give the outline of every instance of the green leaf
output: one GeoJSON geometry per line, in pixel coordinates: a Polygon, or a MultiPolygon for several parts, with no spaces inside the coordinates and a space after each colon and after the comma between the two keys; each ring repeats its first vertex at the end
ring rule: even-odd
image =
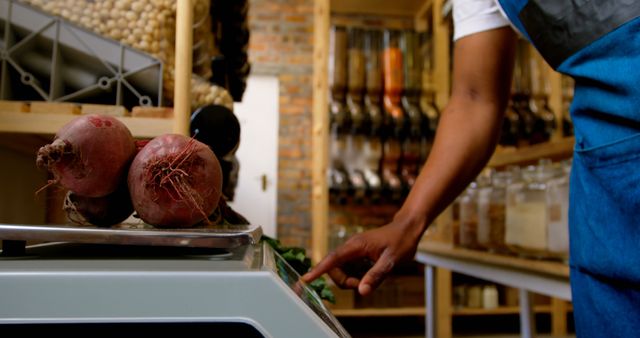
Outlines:
{"type": "Polygon", "coordinates": [[[320,277],[309,284],[309,285],[320,297],[320,298],[328,301],[335,304],[335,296],[326,281],[324,277],[320,277]]]}
{"type": "MultiPolygon", "coordinates": [[[[303,275],[311,269],[311,259],[306,255],[306,251],[304,248],[296,247],[283,247],[279,240],[263,235],[262,240],[266,241],[275,251],[279,253],[298,274],[303,275]]],[[[322,299],[335,304],[335,297],[323,276],[308,284],[322,299]]]]}
{"type": "Polygon", "coordinates": [[[276,252],[281,253],[283,250],[282,246],[279,240],[274,239],[265,235],[263,235],[261,239],[267,242],[276,252]]]}

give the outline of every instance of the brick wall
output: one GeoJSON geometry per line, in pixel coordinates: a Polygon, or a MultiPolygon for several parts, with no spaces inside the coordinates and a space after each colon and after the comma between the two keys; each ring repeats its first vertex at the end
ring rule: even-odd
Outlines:
{"type": "Polygon", "coordinates": [[[311,241],[311,199],[311,129],[312,83],[313,65],[312,61],[313,41],[313,0],[250,0],[249,21],[251,32],[249,51],[253,74],[264,74],[277,75],[280,81],[280,108],[278,176],[278,201],[277,230],[278,236],[285,245],[295,245],[309,248],[311,241]]]}

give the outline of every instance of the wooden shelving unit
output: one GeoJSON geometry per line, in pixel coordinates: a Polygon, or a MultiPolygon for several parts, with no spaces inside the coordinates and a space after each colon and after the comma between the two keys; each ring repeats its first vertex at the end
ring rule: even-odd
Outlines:
{"type": "MultiPolygon", "coordinates": [[[[480,308],[454,308],[452,312],[452,316],[466,316],[489,315],[505,315],[520,314],[520,308],[516,306],[510,307],[502,306],[504,307],[499,307],[490,309],[480,308]]],[[[539,305],[534,307],[534,312],[539,313],[551,313],[552,310],[551,305],[539,305]]]]}
{"type": "MultiPolygon", "coordinates": [[[[329,203],[326,176],[329,160],[329,116],[327,112],[328,102],[328,69],[329,33],[331,24],[340,24],[346,22],[353,22],[353,18],[371,15],[381,15],[389,18],[389,28],[414,28],[418,30],[428,29],[432,32],[434,46],[432,83],[427,84],[434,92],[436,105],[440,108],[445,107],[449,98],[451,77],[450,70],[451,26],[443,16],[443,9],[449,3],[444,0],[399,0],[392,2],[377,0],[316,0],[314,4],[314,51],[312,157],[312,240],[311,255],[314,262],[321,260],[327,253],[329,233],[329,203]],[[406,18],[411,18],[413,23],[412,27],[406,27],[406,18]]],[[[570,157],[573,149],[574,138],[563,138],[560,127],[549,142],[521,149],[498,149],[489,162],[490,167],[501,168],[511,165],[523,165],[536,162],[540,158],[560,159],[570,157]]],[[[501,307],[494,309],[451,309],[452,275],[450,271],[438,268],[436,282],[442,295],[436,299],[439,311],[446,309],[441,313],[436,314],[440,327],[445,329],[438,336],[444,337],[451,336],[451,316],[496,315],[519,314],[519,307],[501,307]]],[[[425,308],[403,307],[401,308],[374,308],[332,309],[335,315],[341,317],[397,316],[425,316],[425,308]]],[[[563,98],[561,88],[561,76],[544,64],[542,70],[548,77],[550,93],[548,103],[551,110],[555,112],[557,121],[562,121],[563,98]]],[[[536,306],[535,312],[548,313],[554,316],[553,335],[566,334],[566,314],[571,305],[561,300],[552,299],[551,305],[536,306]]],[[[468,254],[478,256],[477,251],[468,254]]],[[[362,20],[362,25],[367,25],[366,20],[362,20]]],[[[436,221],[441,223],[444,218],[436,221]]]]}
{"type": "Polygon", "coordinates": [[[312,240],[311,256],[314,262],[321,260],[327,252],[329,202],[328,201],[328,186],[326,180],[326,174],[328,166],[329,130],[328,98],[327,93],[329,89],[328,84],[329,34],[331,22],[345,15],[374,15],[412,20],[415,30],[423,31],[430,26],[434,41],[434,64],[433,83],[427,84],[436,94],[435,101],[439,108],[443,108],[449,97],[449,57],[450,29],[449,24],[442,16],[441,10],[445,0],[399,0],[392,2],[380,0],[319,0],[314,2],[314,58],[313,99],[312,160],[312,240]]]}
{"type": "Polygon", "coordinates": [[[414,17],[423,7],[432,5],[432,1],[418,0],[401,0],[392,2],[384,0],[330,0],[331,13],[340,14],[363,15],[376,15],[393,16],[414,17]]]}
{"type": "MultiPolygon", "coordinates": [[[[427,85],[436,93],[435,102],[442,109],[449,98],[449,54],[450,28],[439,9],[443,7],[444,0],[399,0],[392,2],[381,0],[316,0],[314,4],[314,66],[313,89],[312,170],[312,238],[311,257],[314,262],[318,262],[327,254],[329,233],[329,202],[326,175],[328,164],[329,135],[328,92],[328,69],[329,33],[331,24],[341,24],[345,19],[351,23],[358,21],[353,17],[364,16],[383,16],[388,19],[388,28],[426,30],[428,26],[433,34],[434,44],[441,47],[434,50],[434,73],[431,77],[434,82],[427,85]],[[407,28],[407,21],[412,22],[407,28]]],[[[360,317],[373,316],[424,316],[425,312],[424,307],[402,307],[398,308],[371,308],[337,309],[332,310],[336,316],[360,317]]]]}
{"type": "MultiPolygon", "coordinates": [[[[193,0],[185,0],[177,2],[176,31],[176,52],[175,79],[176,89],[174,95],[174,117],[166,119],[162,118],[119,117],[129,128],[135,138],[149,138],[162,134],[171,132],[189,135],[189,126],[191,111],[190,88],[192,53],[186,51],[192,51],[193,0]]],[[[19,155],[20,157],[13,156],[21,161],[35,162],[35,155],[38,148],[51,140],[46,135],[53,135],[65,124],[77,116],[78,112],[65,114],[56,114],[52,112],[36,113],[30,112],[27,104],[19,102],[4,104],[0,110],[0,146],[19,155]]],[[[55,192],[46,198],[46,205],[30,206],[26,205],[11,211],[17,214],[36,213],[41,212],[32,208],[44,208],[42,218],[36,222],[55,223],[65,219],[60,207],[64,197],[59,192],[55,192]]],[[[42,186],[47,183],[44,174],[38,178],[43,180],[42,186]]],[[[36,172],[29,175],[37,175],[37,169],[34,164],[33,169],[36,172]]],[[[25,183],[17,179],[18,184],[25,183]]],[[[69,105],[73,103],[60,103],[69,105]]],[[[34,194],[30,191],[25,193],[34,194]]]]}
{"type": "MultiPolygon", "coordinates": [[[[404,307],[402,308],[368,308],[346,309],[333,309],[332,312],[335,316],[342,317],[374,317],[413,316],[425,316],[425,307],[404,307]]],[[[503,306],[491,309],[481,308],[454,308],[451,313],[452,316],[467,316],[490,315],[516,315],[520,313],[520,308],[516,306],[503,306]]],[[[534,307],[535,313],[542,313],[551,314],[553,310],[552,305],[539,305],[534,307]]],[[[570,310],[570,306],[567,308],[570,310]]]]}
{"type": "MultiPolygon", "coordinates": [[[[574,137],[562,138],[556,138],[548,142],[519,149],[497,149],[487,166],[498,169],[513,165],[523,165],[532,164],[542,158],[548,158],[554,160],[568,159],[573,155],[574,137]]],[[[436,299],[438,310],[436,317],[439,324],[437,333],[439,337],[452,337],[451,321],[453,316],[494,315],[520,314],[520,307],[502,307],[494,309],[473,309],[467,308],[453,309],[451,298],[453,278],[451,271],[441,268],[437,268],[436,287],[443,296],[436,299]]],[[[524,260],[514,257],[492,254],[481,251],[459,248],[455,248],[456,255],[461,258],[476,260],[484,260],[488,263],[498,263],[522,269],[534,269],[558,276],[569,276],[569,267],[565,264],[554,262],[530,260],[524,260]]],[[[538,306],[534,307],[535,313],[549,313],[552,321],[551,336],[558,337],[567,336],[567,313],[572,311],[571,303],[560,299],[552,298],[550,305],[538,306]]],[[[451,251],[453,243],[433,243],[439,245],[429,246],[436,251],[441,250],[445,252],[451,251]]],[[[450,214],[445,213],[435,222],[439,224],[449,222],[450,214]]],[[[436,233],[433,239],[441,240],[440,235],[436,233]]],[[[427,233],[424,240],[432,241],[427,233]]]]}
{"type": "MultiPolygon", "coordinates": [[[[191,51],[193,38],[192,34],[193,18],[193,0],[186,0],[177,2],[176,15],[176,41],[174,111],[173,119],[137,118],[120,117],[120,119],[130,128],[135,137],[152,137],[163,133],[172,132],[189,135],[189,127],[191,111],[190,85],[192,60],[192,53],[187,51],[191,51]]],[[[16,105],[14,110],[0,110],[0,132],[9,133],[54,134],[66,123],[77,116],[70,114],[35,114],[25,113],[21,106],[16,105]]]]}
{"type": "MultiPolygon", "coordinates": [[[[60,128],[79,115],[57,114],[38,114],[10,111],[0,111],[0,132],[7,133],[42,134],[55,134],[60,128]]],[[[174,120],[165,118],[122,117],[121,117],[116,117],[126,124],[136,138],[148,138],[173,131],[174,120]]]]}
{"type": "Polygon", "coordinates": [[[411,316],[425,316],[425,307],[402,307],[400,308],[366,308],[344,309],[333,309],[332,312],[335,316],[342,317],[388,317],[411,316]]]}
{"type": "Polygon", "coordinates": [[[484,251],[467,249],[441,243],[434,243],[426,241],[420,244],[420,248],[427,248],[429,252],[444,254],[463,259],[478,261],[483,263],[500,265],[522,270],[534,271],[561,277],[569,277],[569,269],[568,265],[558,261],[553,261],[526,259],[518,257],[491,253],[484,251]]]}
{"type": "MultiPolygon", "coordinates": [[[[457,261],[454,265],[444,263],[444,266],[458,266],[452,268],[456,271],[464,271],[475,277],[508,281],[512,287],[528,284],[533,279],[537,279],[538,291],[545,295],[552,295],[563,299],[551,298],[550,304],[540,304],[533,307],[533,312],[549,314],[551,319],[551,333],[553,337],[567,336],[567,313],[572,311],[571,304],[563,300],[569,293],[569,279],[570,273],[568,265],[559,261],[530,259],[462,248],[448,244],[425,240],[419,245],[418,252],[419,260],[424,261],[424,254],[451,259],[447,262],[457,261]],[[499,278],[508,270],[509,278],[499,278]]],[[[513,315],[520,314],[520,306],[504,306],[493,309],[469,308],[456,308],[452,306],[451,287],[452,283],[450,271],[439,267],[436,272],[435,287],[436,312],[433,319],[438,323],[436,336],[443,338],[452,337],[451,319],[455,316],[502,315],[513,315]]]]}

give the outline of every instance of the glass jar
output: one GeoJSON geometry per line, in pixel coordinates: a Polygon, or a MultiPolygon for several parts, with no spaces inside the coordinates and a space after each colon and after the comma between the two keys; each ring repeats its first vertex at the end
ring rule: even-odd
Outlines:
{"type": "Polygon", "coordinates": [[[454,308],[458,309],[466,307],[467,301],[467,285],[461,284],[463,285],[458,285],[453,288],[453,295],[452,304],[454,308]]]}
{"type": "Polygon", "coordinates": [[[519,136],[520,117],[517,112],[515,104],[513,100],[510,100],[505,112],[502,126],[502,130],[500,136],[499,144],[506,147],[515,147],[517,144],[519,136]]]}
{"type": "Polygon", "coordinates": [[[400,32],[395,30],[386,30],[384,33],[384,47],[382,55],[383,67],[384,91],[383,102],[387,117],[393,121],[393,126],[391,134],[397,134],[398,137],[404,135],[405,119],[405,113],[401,105],[401,95],[403,92],[403,56],[399,45],[400,39],[400,32]]]}
{"type": "Polygon", "coordinates": [[[365,86],[364,111],[366,115],[365,120],[368,121],[368,132],[365,140],[363,152],[365,160],[364,175],[369,191],[368,190],[369,199],[372,203],[376,203],[381,199],[383,183],[380,174],[381,169],[380,166],[383,154],[382,133],[383,124],[384,120],[381,102],[383,84],[381,56],[382,48],[382,36],[380,31],[368,30],[364,32],[364,39],[363,44],[365,68],[365,86]]]}
{"type": "Polygon", "coordinates": [[[537,166],[527,167],[522,173],[522,180],[510,184],[507,188],[507,195],[505,231],[505,244],[513,251],[522,256],[534,258],[545,258],[549,257],[547,249],[547,209],[546,198],[548,181],[552,175],[552,170],[550,160],[541,160],[537,166]]]}
{"type": "Polygon", "coordinates": [[[382,58],[384,86],[383,103],[385,119],[385,131],[383,147],[382,172],[383,180],[388,198],[391,202],[400,202],[403,197],[404,189],[407,185],[400,176],[402,149],[401,140],[402,142],[405,123],[405,114],[400,101],[403,88],[403,69],[402,54],[399,44],[400,32],[396,30],[385,30],[384,35],[384,48],[382,54],[382,58]]]}
{"type": "Polygon", "coordinates": [[[547,209],[547,239],[548,251],[552,256],[565,261],[568,260],[569,252],[568,205],[569,207],[569,176],[571,168],[571,161],[567,160],[557,165],[554,169],[554,176],[549,181],[547,185],[546,195],[547,209]]]}
{"type": "Polygon", "coordinates": [[[330,40],[329,63],[328,67],[329,73],[329,77],[328,82],[330,91],[329,100],[329,108],[331,129],[343,134],[348,130],[350,121],[349,112],[346,106],[345,96],[347,87],[347,33],[345,27],[339,26],[332,26],[330,33],[330,40]]]}
{"type": "Polygon", "coordinates": [[[445,224],[445,228],[443,232],[443,236],[445,240],[449,243],[451,243],[455,246],[460,246],[460,240],[459,230],[460,220],[460,212],[459,214],[460,206],[460,201],[462,194],[453,201],[448,211],[449,213],[449,222],[445,224]]]}
{"type": "Polygon", "coordinates": [[[478,248],[477,238],[478,218],[478,210],[477,206],[478,196],[478,184],[474,181],[468,187],[460,198],[459,205],[460,224],[459,227],[459,243],[461,247],[473,249],[478,248]]]}
{"type": "Polygon", "coordinates": [[[358,134],[349,134],[344,137],[346,140],[346,148],[342,154],[344,155],[342,161],[347,172],[350,186],[350,195],[354,203],[363,203],[367,197],[368,193],[368,188],[366,178],[363,170],[366,166],[366,160],[364,148],[366,139],[364,135],[358,134]]]}
{"type": "Polygon", "coordinates": [[[492,185],[489,195],[488,218],[489,228],[488,243],[485,245],[490,252],[504,254],[509,252],[508,248],[505,243],[506,209],[506,204],[507,186],[517,179],[519,174],[519,167],[509,167],[506,171],[496,172],[492,177],[492,185]]]}
{"type": "Polygon", "coordinates": [[[339,134],[335,129],[331,131],[330,138],[330,165],[327,172],[328,176],[330,197],[331,203],[343,204],[347,201],[350,188],[350,180],[345,165],[345,157],[347,146],[347,141],[343,134],[339,134]]]}
{"type": "Polygon", "coordinates": [[[347,87],[347,50],[348,46],[347,31],[345,27],[341,26],[332,26],[330,33],[330,45],[328,70],[329,76],[328,81],[332,96],[338,96],[342,98],[347,87]]]}
{"type": "Polygon", "coordinates": [[[347,226],[343,224],[335,224],[332,228],[329,240],[329,251],[331,252],[340,246],[345,243],[348,237],[348,233],[347,226]]]}
{"type": "Polygon", "coordinates": [[[484,249],[488,249],[490,231],[489,208],[490,196],[492,189],[492,178],[494,174],[493,170],[484,171],[478,178],[477,205],[478,220],[477,227],[477,240],[478,248],[484,249]]]}
{"type": "Polygon", "coordinates": [[[350,115],[352,133],[363,134],[367,132],[367,116],[364,111],[363,102],[363,98],[365,86],[365,79],[366,75],[365,68],[365,59],[363,33],[362,29],[354,28],[348,28],[348,35],[347,82],[347,104],[350,115]]]}
{"type": "Polygon", "coordinates": [[[496,285],[491,284],[489,285],[485,285],[482,291],[483,291],[483,299],[482,303],[484,309],[494,309],[498,307],[499,305],[499,300],[498,291],[496,285]]]}
{"type": "Polygon", "coordinates": [[[467,293],[467,307],[470,308],[482,308],[483,306],[483,287],[480,285],[473,285],[468,288],[467,293]]]}

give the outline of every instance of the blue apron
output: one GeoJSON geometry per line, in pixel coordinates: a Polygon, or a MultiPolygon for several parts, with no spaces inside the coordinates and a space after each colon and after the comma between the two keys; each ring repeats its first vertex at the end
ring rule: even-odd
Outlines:
{"type": "Polygon", "coordinates": [[[570,106],[576,140],[570,184],[570,268],[574,315],[578,337],[640,337],[640,1],[635,0],[498,0],[508,18],[533,45],[554,69],[575,78],[574,100],[570,106]]]}

